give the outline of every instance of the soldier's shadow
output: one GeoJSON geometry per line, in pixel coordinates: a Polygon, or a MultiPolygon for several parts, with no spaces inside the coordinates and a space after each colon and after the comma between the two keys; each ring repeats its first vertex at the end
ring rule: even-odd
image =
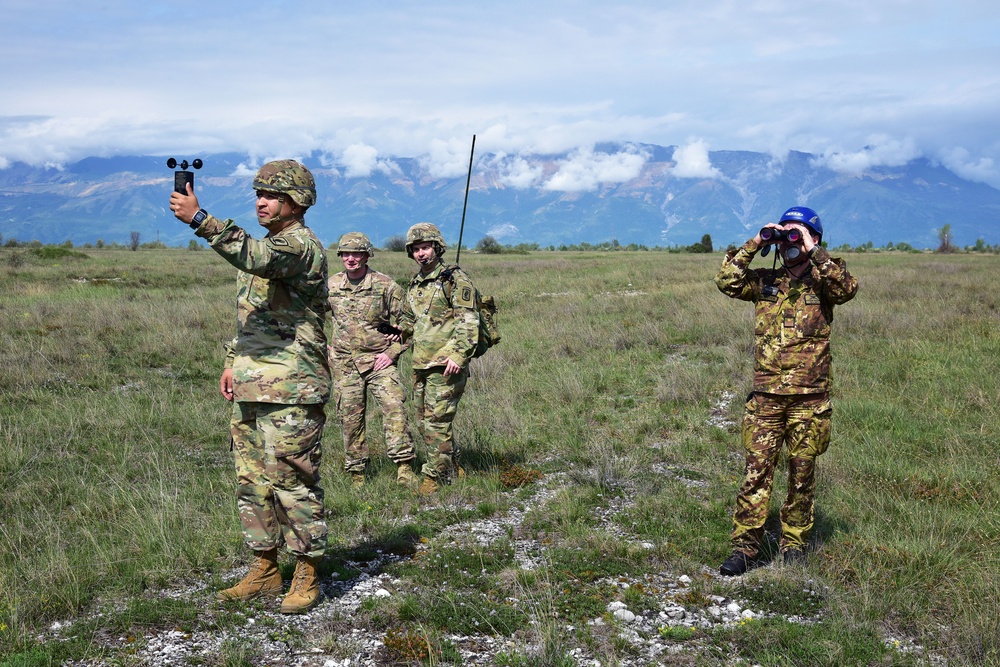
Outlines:
{"type": "MultiPolygon", "coordinates": [[[[841,517],[827,513],[818,504],[814,511],[814,526],[807,539],[808,543],[806,548],[808,552],[816,552],[836,534],[850,532],[852,528],[851,524],[841,517]]],[[[771,507],[764,528],[764,535],[761,546],[761,553],[763,560],[767,562],[779,557],[779,543],[781,532],[780,511],[779,507],[771,507]]]]}
{"type": "Polygon", "coordinates": [[[402,561],[412,559],[417,552],[421,541],[420,530],[414,525],[395,526],[380,535],[373,536],[351,547],[334,550],[328,554],[320,566],[320,573],[324,594],[328,598],[341,598],[351,593],[359,585],[383,573],[387,566],[402,561]]]}

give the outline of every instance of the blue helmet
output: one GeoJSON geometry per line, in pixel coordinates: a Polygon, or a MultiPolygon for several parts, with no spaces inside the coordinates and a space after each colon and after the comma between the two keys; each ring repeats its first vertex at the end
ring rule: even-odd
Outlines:
{"type": "Polygon", "coordinates": [[[823,234],[823,230],[820,218],[816,212],[810,208],[797,206],[788,209],[784,212],[779,221],[780,224],[790,221],[799,223],[805,226],[821,239],[823,234]]]}

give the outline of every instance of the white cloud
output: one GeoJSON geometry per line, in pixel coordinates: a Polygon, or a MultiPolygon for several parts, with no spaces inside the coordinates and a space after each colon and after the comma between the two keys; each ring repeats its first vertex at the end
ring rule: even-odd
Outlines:
{"type": "Polygon", "coordinates": [[[984,157],[975,160],[967,149],[963,147],[954,147],[954,148],[942,150],[940,159],[943,165],[957,175],[968,180],[984,183],[1000,188],[1000,174],[993,159],[984,157]]]}
{"type": "Polygon", "coordinates": [[[712,166],[709,156],[707,143],[699,139],[693,139],[683,146],[677,148],[673,155],[675,165],[671,170],[672,175],[679,178],[717,178],[721,173],[712,166]]]}
{"type": "Polygon", "coordinates": [[[505,224],[495,225],[488,230],[487,235],[488,235],[498,240],[502,240],[506,238],[515,238],[520,235],[520,231],[518,227],[512,224],[507,223],[505,224]]]}
{"type": "Polygon", "coordinates": [[[628,181],[638,176],[649,157],[646,152],[632,149],[613,154],[595,153],[592,148],[576,150],[567,160],[561,162],[558,170],[542,187],[547,190],[571,192],[590,191],[596,189],[600,183],[616,183],[628,181]]]}
{"type": "Polygon", "coordinates": [[[543,174],[543,169],[539,166],[532,166],[526,159],[519,157],[515,157],[505,161],[505,162],[500,168],[500,182],[505,185],[518,189],[526,189],[532,186],[543,174]]]}
{"type": "MultiPolygon", "coordinates": [[[[995,62],[1000,61],[1000,5],[993,0],[844,0],[838,3],[804,3],[791,0],[689,0],[612,3],[582,0],[568,13],[562,4],[527,1],[480,5],[443,0],[426,3],[325,3],[308,0],[292,13],[281,3],[224,2],[182,6],[164,0],[79,2],[11,0],[4,5],[5,50],[4,117],[0,117],[0,157],[11,163],[62,164],[88,156],[139,154],[193,156],[233,151],[253,156],[349,152],[345,168],[360,174],[393,167],[384,157],[427,155],[424,165],[434,176],[463,176],[468,167],[469,137],[478,134],[477,153],[556,154],[608,141],[674,145],[697,136],[716,149],[821,153],[833,168],[852,172],[898,160],[889,146],[858,150],[872,134],[912,137],[909,148],[935,157],[954,146],[972,146],[976,156],[955,168],[973,174],[989,172],[988,159],[1000,164],[995,118],[1000,98],[995,62]],[[260,26],[267,24],[270,43],[295,43],[295,67],[259,45],[260,26]],[[273,93],[275,80],[295,92],[295,105],[278,108],[273,93]],[[355,144],[377,149],[377,160],[347,151],[355,144]],[[192,22],[192,30],[176,31],[167,18],[192,22]]],[[[678,173],[711,178],[711,167],[692,146],[678,173]]],[[[560,175],[571,187],[588,187],[585,173],[560,175]]],[[[530,174],[512,170],[512,188],[530,174]]]]}
{"type": "Polygon", "coordinates": [[[824,166],[839,173],[852,174],[861,174],[872,168],[882,166],[893,167],[902,166],[921,155],[912,138],[894,139],[883,135],[871,137],[867,145],[859,151],[851,152],[843,152],[833,149],[828,150],[814,160],[815,165],[824,166]]]}
{"type": "Polygon", "coordinates": [[[345,176],[349,178],[366,178],[376,171],[385,174],[400,173],[401,169],[394,161],[387,159],[378,159],[378,149],[362,143],[358,143],[348,146],[341,154],[339,162],[345,168],[345,176]]]}
{"type": "Polygon", "coordinates": [[[457,138],[446,140],[435,139],[431,141],[430,150],[428,154],[419,158],[422,166],[435,178],[453,178],[468,174],[469,158],[471,150],[471,135],[467,143],[457,138]]]}

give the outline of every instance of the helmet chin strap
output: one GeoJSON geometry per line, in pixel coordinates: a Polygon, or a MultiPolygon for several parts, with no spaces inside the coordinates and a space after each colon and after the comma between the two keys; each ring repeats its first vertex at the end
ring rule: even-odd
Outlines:
{"type": "Polygon", "coordinates": [[[277,213],[266,221],[261,223],[262,226],[269,227],[282,222],[301,219],[301,215],[296,214],[285,216],[282,215],[286,201],[286,195],[282,193],[278,195],[279,208],[277,213]]]}

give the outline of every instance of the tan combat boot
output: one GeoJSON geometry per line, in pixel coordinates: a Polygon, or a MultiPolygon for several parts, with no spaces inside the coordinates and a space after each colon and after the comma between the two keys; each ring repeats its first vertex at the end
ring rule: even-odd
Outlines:
{"type": "Polygon", "coordinates": [[[437,480],[428,476],[424,476],[420,484],[418,491],[419,495],[431,495],[439,491],[440,485],[437,480]]]}
{"type": "Polygon", "coordinates": [[[352,489],[358,489],[363,488],[365,484],[365,476],[363,472],[351,472],[352,482],[352,489]]]}
{"type": "Polygon", "coordinates": [[[398,463],[397,470],[397,477],[396,481],[398,485],[413,489],[414,489],[419,485],[420,481],[413,471],[409,462],[398,463]]]}
{"type": "Polygon", "coordinates": [[[216,597],[218,601],[237,600],[247,601],[264,596],[275,597],[281,593],[282,587],[282,580],[277,561],[277,549],[256,552],[256,560],[251,566],[249,573],[238,583],[232,587],[218,592],[216,597]]]}
{"type": "Polygon", "coordinates": [[[309,611],[318,604],[320,597],[317,560],[299,555],[289,592],[281,603],[281,613],[288,614],[300,614],[309,611]]]}

